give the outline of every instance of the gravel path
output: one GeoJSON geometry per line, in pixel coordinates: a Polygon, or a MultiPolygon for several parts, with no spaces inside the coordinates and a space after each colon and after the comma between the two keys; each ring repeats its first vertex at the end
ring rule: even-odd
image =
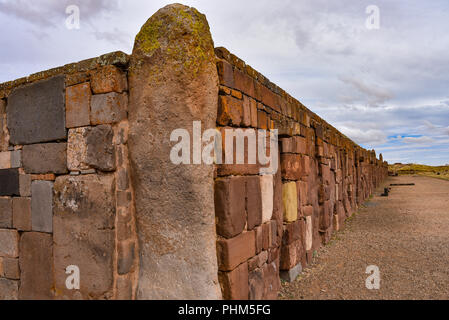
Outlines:
{"type": "Polygon", "coordinates": [[[449,181],[419,176],[403,176],[399,177],[391,177],[384,183],[415,183],[415,186],[393,186],[389,197],[380,197],[380,188],[372,199],[366,202],[356,215],[349,219],[344,230],[335,235],[331,243],[317,252],[317,256],[311,266],[294,283],[284,283],[279,299],[449,299],[449,181]],[[365,280],[370,274],[364,274],[368,265],[375,265],[380,268],[380,290],[368,290],[365,285],[365,280]]]}

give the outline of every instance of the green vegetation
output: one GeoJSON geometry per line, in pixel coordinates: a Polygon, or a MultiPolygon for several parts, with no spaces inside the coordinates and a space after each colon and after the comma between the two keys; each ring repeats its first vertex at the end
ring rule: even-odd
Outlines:
{"type": "Polygon", "coordinates": [[[412,174],[428,176],[442,179],[449,180],[449,165],[443,166],[430,166],[418,164],[394,164],[389,166],[389,171],[395,173],[399,175],[408,175],[412,174]]]}

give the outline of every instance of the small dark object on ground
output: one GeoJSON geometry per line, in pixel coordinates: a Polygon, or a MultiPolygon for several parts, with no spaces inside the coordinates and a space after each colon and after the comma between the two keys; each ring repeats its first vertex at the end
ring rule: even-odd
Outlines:
{"type": "Polygon", "coordinates": [[[389,195],[390,188],[384,188],[384,192],[385,193],[381,194],[381,196],[386,197],[390,196],[389,195]]]}

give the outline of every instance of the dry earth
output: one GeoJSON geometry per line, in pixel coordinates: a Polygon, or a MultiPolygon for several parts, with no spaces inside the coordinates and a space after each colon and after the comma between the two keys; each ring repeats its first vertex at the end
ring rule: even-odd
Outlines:
{"type": "Polygon", "coordinates": [[[312,265],[293,283],[284,283],[280,295],[280,299],[449,299],[449,181],[420,176],[401,176],[388,178],[385,185],[392,183],[415,183],[415,186],[393,186],[389,197],[380,197],[381,189],[377,190],[375,195],[347,222],[344,230],[336,234],[330,244],[318,251],[312,265]],[[365,285],[365,281],[368,276],[365,272],[368,265],[375,265],[380,268],[380,290],[368,290],[365,285]]]}

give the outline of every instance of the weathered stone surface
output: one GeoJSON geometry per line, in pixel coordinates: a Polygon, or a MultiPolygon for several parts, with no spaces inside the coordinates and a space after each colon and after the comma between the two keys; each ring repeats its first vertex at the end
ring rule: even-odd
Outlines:
{"type": "Polygon", "coordinates": [[[53,225],[52,221],[53,215],[53,183],[49,181],[39,181],[37,180],[32,182],[32,197],[31,204],[32,212],[31,216],[32,220],[32,231],[46,232],[51,233],[53,230],[53,225]]]}
{"type": "Polygon", "coordinates": [[[250,230],[254,229],[257,226],[261,225],[262,221],[262,196],[261,191],[260,176],[252,176],[246,178],[246,201],[247,223],[247,229],[250,230]]]}
{"type": "Polygon", "coordinates": [[[132,282],[130,278],[130,276],[120,276],[118,277],[117,278],[117,286],[116,284],[117,289],[117,293],[116,300],[131,300],[132,298],[133,291],[132,282]]]}
{"type": "Polygon", "coordinates": [[[96,70],[91,73],[91,81],[92,91],[96,94],[101,94],[105,93],[114,92],[120,93],[128,89],[126,74],[119,69],[115,66],[111,65],[108,65],[96,70]]]}
{"type": "Polygon", "coordinates": [[[56,299],[73,299],[79,297],[86,299],[102,299],[111,297],[113,284],[113,255],[115,246],[114,242],[115,234],[114,230],[115,218],[115,181],[113,175],[83,175],[79,176],[62,176],[57,178],[55,182],[55,202],[53,224],[54,222],[54,256],[56,299]],[[66,267],[74,264],[80,268],[81,276],[80,290],[68,290],[64,284],[67,277],[65,273],[66,267]]]}
{"type": "Polygon", "coordinates": [[[110,125],[101,125],[94,127],[86,127],[73,129],[69,130],[69,135],[67,151],[67,165],[70,171],[81,171],[93,168],[106,172],[115,170],[116,166],[115,161],[115,149],[113,143],[113,131],[110,125]]]}
{"type": "Polygon", "coordinates": [[[18,196],[20,195],[19,184],[19,173],[17,169],[3,169],[5,170],[0,170],[0,196],[18,196]]]}
{"type": "Polygon", "coordinates": [[[130,133],[128,143],[135,199],[140,252],[140,272],[137,299],[215,299],[221,297],[217,274],[213,181],[213,165],[174,165],[170,160],[170,153],[173,143],[169,143],[171,131],[184,127],[192,134],[192,121],[201,120],[203,128],[215,128],[217,113],[218,79],[213,43],[206,18],[196,10],[179,4],[164,7],[150,18],[138,34],[130,63],[129,82],[131,88],[129,110],[130,133]]]}
{"type": "Polygon", "coordinates": [[[134,263],[135,255],[135,245],[134,241],[123,241],[119,243],[118,248],[118,263],[117,261],[118,267],[118,272],[121,276],[130,272],[134,263]]]}
{"type": "Polygon", "coordinates": [[[66,128],[72,128],[86,126],[90,125],[90,116],[91,90],[90,84],[87,82],[66,88],[66,128]]]}
{"type": "Polygon", "coordinates": [[[0,278],[0,300],[18,300],[18,293],[19,281],[10,280],[8,279],[4,279],[0,278]]]}
{"type": "Polygon", "coordinates": [[[20,196],[23,197],[30,197],[31,195],[31,175],[25,174],[20,174],[19,176],[19,180],[20,196]]]}
{"type": "Polygon", "coordinates": [[[19,254],[19,235],[17,231],[15,230],[10,230],[0,229],[0,257],[15,258],[17,258],[19,254]]]}
{"type": "Polygon", "coordinates": [[[12,199],[10,198],[0,198],[0,228],[11,228],[12,226],[12,199]]]}
{"type": "Polygon", "coordinates": [[[295,222],[287,224],[283,226],[283,235],[282,244],[283,246],[288,245],[300,239],[301,239],[301,225],[299,220],[295,221],[295,222]]]}
{"type": "Polygon", "coordinates": [[[11,152],[7,151],[3,152],[0,152],[0,169],[10,169],[11,167],[11,158],[10,156],[11,152]]]}
{"type": "Polygon", "coordinates": [[[13,227],[20,231],[31,231],[32,229],[31,203],[31,198],[13,198],[13,227]]]}
{"type": "Polygon", "coordinates": [[[91,124],[95,125],[102,124],[111,124],[119,122],[127,117],[128,99],[127,93],[117,94],[119,93],[114,93],[101,94],[92,96],[91,107],[91,113],[90,118],[91,124]]]}
{"type": "Polygon", "coordinates": [[[255,247],[255,231],[248,231],[250,232],[245,232],[236,237],[231,239],[221,240],[217,240],[217,253],[218,257],[219,269],[223,271],[229,271],[234,269],[240,264],[246,261],[255,255],[256,250],[255,247]]]}
{"type": "Polygon", "coordinates": [[[287,271],[281,271],[280,274],[281,279],[282,279],[288,282],[292,282],[296,280],[296,279],[302,272],[302,267],[301,263],[297,263],[299,264],[287,271]]]}
{"type": "Polygon", "coordinates": [[[219,275],[220,283],[222,287],[223,298],[227,300],[248,300],[249,296],[249,286],[248,267],[247,263],[243,263],[238,267],[234,270],[230,272],[220,272],[219,275]]]}
{"type": "Polygon", "coordinates": [[[296,186],[296,182],[283,183],[282,195],[284,208],[284,221],[288,223],[296,221],[298,216],[298,202],[296,186]]]}
{"type": "Polygon", "coordinates": [[[20,252],[21,252],[19,260],[21,273],[21,285],[19,291],[19,298],[23,300],[49,299],[53,299],[53,266],[52,262],[53,250],[53,241],[51,235],[43,233],[29,232],[22,235],[20,242],[20,252]]]}
{"type": "Polygon", "coordinates": [[[265,175],[260,177],[260,181],[262,198],[262,223],[264,223],[270,221],[272,217],[273,213],[274,186],[273,177],[273,175],[265,175]]]}
{"type": "Polygon", "coordinates": [[[65,115],[64,76],[58,76],[49,79],[41,81],[15,89],[8,98],[7,118],[10,137],[10,143],[17,145],[47,142],[66,138],[65,115]]]}
{"type": "Polygon", "coordinates": [[[0,256],[0,277],[1,277],[13,280],[18,280],[20,279],[20,275],[19,262],[18,258],[1,258],[0,256]]]}
{"type": "Polygon", "coordinates": [[[48,143],[46,144],[41,144],[27,145],[23,147],[23,166],[26,173],[41,174],[51,173],[62,174],[67,173],[67,143],[48,143]]]}
{"type": "Polygon", "coordinates": [[[264,293],[263,298],[269,300],[276,300],[278,296],[278,292],[280,287],[280,283],[278,263],[277,262],[273,262],[269,264],[266,264],[263,268],[264,289],[264,293]]]}
{"type": "Polygon", "coordinates": [[[232,177],[228,178],[215,180],[215,212],[217,221],[217,233],[226,238],[231,238],[241,233],[244,229],[246,221],[245,202],[245,177],[232,177]]]}
{"type": "Polygon", "coordinates": [[[263,273],[262,269],[258,269],[249,273],[249,300],[263,300],[264,288],[263,273]]]}

